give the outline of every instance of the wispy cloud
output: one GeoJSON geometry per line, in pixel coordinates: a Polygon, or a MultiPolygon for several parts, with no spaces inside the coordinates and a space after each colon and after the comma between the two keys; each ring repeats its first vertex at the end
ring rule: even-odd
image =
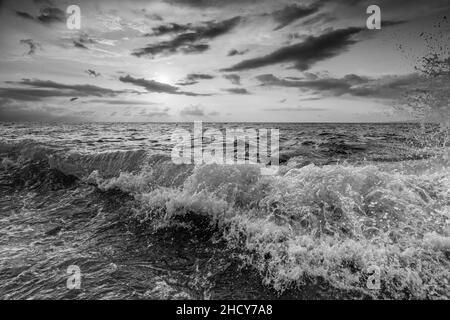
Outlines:
{"type": "Polygon", "coordinates": [[[239,94],[243,95],[250,94],[250,93],[247,89],[243,88],[229,88],[227,89],[222,89],[222,91],[223,91],[234,94],[239,94]]]}
{"type": "Polygon", "coordinates": [[[308,74],[306,78],[298,79],[282,79],[277,77],[272,74],[266,74],[255,77],[260,81],[262,86],[275,86],[295,88],[315,94],[324,97],[334,96],[335,97],[346,95],[357,97],[361,97],[383,99],[398,99],[408,92],[412,92],[421,88],[426,83],[426,79],[417,74],[411,74],[395,76],[384,76],[376,78],[370,78],[353,74],[349,74],[341,78],[337,78],[312,74],[308,74]]]}
{"type": "Polygon", "coordinates": [[[159,36],[169,34],[185,32],[186,31],[191,30],[192,26],[192,24],[185,24],[171,23],[167,23],[169,24],[162,25],[152,28],[152,33],[145,34],[145,36],[159,36]]]}
{"type": "Polygon", "coordinates": [[[198,80],[210,80],[215,78],[214,76],[209,74],[203,74],[195,73],[191,74],[188,74],[185,79],[176,84],[184,86],[196,84],[200,81],[198,80]]]}
{"type": "Polygon", "coordinates": [[[101,74],[92,69],[89,69],[85,71],[89,76],[97,77],[102,75],[101,74]]]}
{"type": "Polygon", "coordinates": [[[65,22],[66,16],[65,12],[56,7],[46,6],[41,8],[38,15],[35,16],[27,12],[21,11],[15,11],[16,15],[22,18],[32,20],[44,24],[49,25],[55,23],[61,23],[65,22]]]}
{"type": "Polygon", "coordinates": [[[162,93],[179,95],[196,96],[206,96],[206,94],[200,94],[191,92],[181,91],[178,87],[163,83],[153,80],[147,80],[143,78],[135,78],[129,75],[125,76],[120,76],[119,80],[124,83],[130,83],[136,86],[143,87],[149,92],[162,93]]]}
{"type": "Polygon", "coordinates": [[[0,92],[2,97],[15,100],[26,101],[33,101],[40,100],[44,98],[55,97],[71,97],[80,96],[84,97],[91,96],[103,97],[107,96],[111,97],[127,92],[123,90],[115,90],[109,89],[87,84],[81,84],[69,85],[48,80],[30,79],[23,79],[20,81],[7,81],[6,84],[15,85],[15,87],[5,88],[0,88],[0,92]]]}
{"type": "Polygon", "coordinates": [[[205,116],[205,113],[203,109],[198,106],[189,106],[187,107],[186,107],[180,111],[180,115],[185,116],[196,117],[200,117],[205,116]]]}
{"type": "Polygon", "coordinates": [[[28,50],[26,54],[29,55],[34,55],[39,47],[40,49],[41,47],[41,45],[37,42],[32,39],[23,39],[19,41],[21,42],[20,43],[25,45],[28,46],[28,50]]]}
{"type": "Polygon", "coordinates": [[[282,9],[275,11],[270,14],[276,22],[280,24],[274,29],[279,30],[287,26],[297,20],[311,15],[319,11],[319,5],[306,6],[294,4],[286,6],[282,9]]]}

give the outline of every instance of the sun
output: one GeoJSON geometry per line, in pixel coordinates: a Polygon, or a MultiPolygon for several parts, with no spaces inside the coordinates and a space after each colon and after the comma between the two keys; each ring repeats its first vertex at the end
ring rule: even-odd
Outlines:
{"type": "Polygon", "coordinates": [[[166,73],[155,73],[155,78],[154,76],[155,81],[159,81],[158,82],[167,84],[171,83],[171,76],[166,73]]]}

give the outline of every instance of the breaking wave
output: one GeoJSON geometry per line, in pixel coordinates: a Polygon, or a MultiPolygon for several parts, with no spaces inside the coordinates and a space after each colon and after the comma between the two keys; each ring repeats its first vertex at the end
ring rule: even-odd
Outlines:
{"type": "MultiPolygon", "coordinates": [[[[32,163],[39,164],[34,170],[57,176],[57,181],[95,184],[102,191],[119,190],[134,197],[135,201],[128,219],[144,228],[155,230],[166,228],[197,228],[198,217],[207,218],[209,228],[225,239],[229,247],[236,250],[243,262],[258,271],[266,284],[281,293],[287,290],[301,290],[304,286],[315,285],[325,290],[339,292],[344,296],[382,298],[450,298],[450,159],[444,155],[423,160],[415,160],[392,163],[381,163],[317,165],[309,164],[301,167],[286,165],[274,176],[262,176],[257,165],[174,165],[166,155],[149,155],[143,151],[135,151],[87,154],[64,152],[26,141],[18,144],[1,144],[4,168],[21,172],[32,163]],[[380,290],[371,290],[367,284],[373,271],[373,266],[380,269],[380,290]]],[[[42,174],[35,177],[42,182],[42,174]]]]}

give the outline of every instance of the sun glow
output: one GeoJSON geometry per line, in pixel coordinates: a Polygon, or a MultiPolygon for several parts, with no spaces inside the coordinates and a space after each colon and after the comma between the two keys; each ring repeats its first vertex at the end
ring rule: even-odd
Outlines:
{"type": "Polygon", "coordinates": [[[171,83],[171,79],[170,75],[169,75],[165,73],[155,73],[155,75],[154,80],[159,82],[162,83],[169,84],[171,83]]]}

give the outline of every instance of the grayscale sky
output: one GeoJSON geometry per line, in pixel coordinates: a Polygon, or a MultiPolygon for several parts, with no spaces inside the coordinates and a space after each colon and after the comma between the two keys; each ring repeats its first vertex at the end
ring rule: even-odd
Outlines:
{"type": "Polygon", "coordinates": [[[422,34],[433,31],[444,16],[450,17],[450,1],[384,0],[375,1],[353,0],[338,1],[324,0],[294,1],[218,0],[104,1],[59,1],[53,0],[17,1],[0,0],[0,121],[202,121],[344,122],[398,121],[408,119],[391,107],[419,80],[414,67],[428,49],[422,34]],[[381,7],[382,30],[366,29],[366,9],[372,3],[381,7]],[[66,25],[66,7],[75,3],[81,7],[81,30],[69,30],[66,25]]]}

